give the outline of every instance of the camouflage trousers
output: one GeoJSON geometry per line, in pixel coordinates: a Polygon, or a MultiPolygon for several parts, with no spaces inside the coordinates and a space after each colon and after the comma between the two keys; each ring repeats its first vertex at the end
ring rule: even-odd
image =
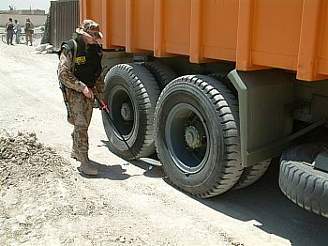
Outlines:
{"type": "Polygon", "coordinates": [[[67,107],[68,113],[68,122],[74,126],[74,129],[72,133],[73,145],[72,149],[78,157],[88,154],[89,145],[88,138],[88,129],[92,117],[93,107],[94,100],[92,100],[86,97],[81,93],[71,89],[66,88],[66,92],[68,104],[68,109],[67,107]]]}
{"type": "Polygon", "coordinates": [[[26,33],[26,45],[28,45],[29,41],[32,46],[33,41],[33,34],[31,32],[27,32],[29,33],[26,33]]]}

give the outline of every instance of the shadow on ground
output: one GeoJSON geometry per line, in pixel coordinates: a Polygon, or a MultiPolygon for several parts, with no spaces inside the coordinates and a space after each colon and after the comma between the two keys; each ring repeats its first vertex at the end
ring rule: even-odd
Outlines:
{"type": "MultiPolygon", "coordinates": [[[[324,246],[328,245],[328,219],[315,215],[300,208],[285,197],[280,190],[278,185],[279,165],[279,160],[274,160],[266,174],[256,183],[247,188],[240,190],[234,190],[217,197],[209,199],[200,199],[192,197],[191,198],[219,212],[244,222],[252,222],[260,229],[270,234],[272,234],[290,241],[291,244],[297,246],[324,246]]],[[[149,177],[154,177],[159,178],[164,176],[161,168],[156,160],[156,155],[153,159],[141,160],[129,162],[145,170],[144,176],[149,177]],[[148,168],[155,163],[156,167],[148,168]]]]}
{"type": "MultiPolygon", "coordinates": [[[[155,154],[150,157],[151,158],[144,158],[137,160],[132,161],[126,160],[128,162],[122,165],[124,166],[132,164],[144,170],[144,171],[143,175],[150,178],[162,178],[163,176],[163,174],[160,162],[159,162],[157,157],[155,154]]],[[[102,145],[108,148],[109,152],[110,150],[108,146],[108,141],[102,140],[101,142],[105,145],[102,145]]],[[[98,146],[98,147],[102,147],[103,146],[98,146]]],[[[105,165],[104,165],[105,167],[107,166],[105,165]]],[[[126,171],[125,168],[124,171],[126,171]]]]}
{"type": "Polygon", "coordinates": [[[131,177],[131,175],[125,173],[126,171],[121,165],[117,165],[109,166],[111,165],[102,164],[98,162],[90,160],[90,163],[98,168],[98,175],[96,176],[89,176],[84,174],[80,172],[80,175],[86,178],[99,179],[121,180],[125,180],[131,177]]]}
{"type": "Polygon", "coordinates": [[[237,219],[245,222],[250,221],[256,221],[257,227],[269,233],[286,239],[290,241],[292,245],[311,246],[328,245],[328,219],[316,215],[308,212],[300,208],[285,197],[281,192],[278,185],[278,161],[275,160],[268,171],[260,181],[246,189],[233,191],[227,193],[221,196],[205,200],[201,199],[196,199],[200,202],[215,210],[237,219]]]}
{"type": "Polygon", "coordinates": [[[144,171],[143,175],[150,178],[162,178],[164,174],[163,173],[162,168],[159,164],[159,162],[153,159],[147,158],[144,159],[135,161],[131,161],[130,163],[144,170],[144,171]]]}

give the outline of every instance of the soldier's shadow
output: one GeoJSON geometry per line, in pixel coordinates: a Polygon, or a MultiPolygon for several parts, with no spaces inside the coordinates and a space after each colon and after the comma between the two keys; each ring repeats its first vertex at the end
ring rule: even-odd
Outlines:
{"type": "MultiPolygon", "coordinates": [[[[160,163],[157,156],[155,155],[154,155],[148,158],[144,158],[136,160],[130,161],[132,160],[125,160],[126,162],[123,166],[127,166],[131,164],[140,168],[144,170],[143,176],[151,178],[162,178],[164,175],[161,164],[160,163]]],[[[110,152],[108,141],[102,140],[100,141],[107,147],[110,152]]],[[[121,167],[122,169],[126,171],[127,170],[122,168],[122,166],[118,166],[117,166],[117,168],[121,167]]],[[[132,175],[135,176],[141,176],[139,175],[132,175]]],[[[127,176],[131,177],[131,174],[127,176]]]]}
{"type": "Polygon", "coordinates": [[[127,170],[121,167],[123,166],[119,165],[111,165],[113,166],[103,164],[92,160],[90,160],[90,163],[98,168],[98,175],[93,177],[94,176],[89,176],[85,175],[82,173],[80,173],[81,175],[82,176],[86,178],[101,179],[120,180],[125,180],[131,177],[132,176],[126,173],[127,170]]]}

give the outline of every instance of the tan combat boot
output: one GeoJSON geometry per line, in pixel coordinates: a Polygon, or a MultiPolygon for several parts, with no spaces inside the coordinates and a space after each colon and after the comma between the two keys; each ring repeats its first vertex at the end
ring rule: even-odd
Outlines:
{"type": "Polygon", "coordinates": [[[81,164],[79,168],[79,171],[84,174],[90,176],[96,176],[98,175],[98,171],[96,167],[90,163],[89,159],[88,159],[87,155],[83,154],[79,159],[80,159],[81,164]]]}

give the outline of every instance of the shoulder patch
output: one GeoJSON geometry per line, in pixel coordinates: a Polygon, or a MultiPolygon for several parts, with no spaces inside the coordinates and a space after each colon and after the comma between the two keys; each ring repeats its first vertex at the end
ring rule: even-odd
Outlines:
{"type": "Polygon", "coordinates": [[[82,65],[86,63],[86,56],[77,56],[79,57],[75,57],[75,61],[74,62],[79,65],[82,65]]]}

